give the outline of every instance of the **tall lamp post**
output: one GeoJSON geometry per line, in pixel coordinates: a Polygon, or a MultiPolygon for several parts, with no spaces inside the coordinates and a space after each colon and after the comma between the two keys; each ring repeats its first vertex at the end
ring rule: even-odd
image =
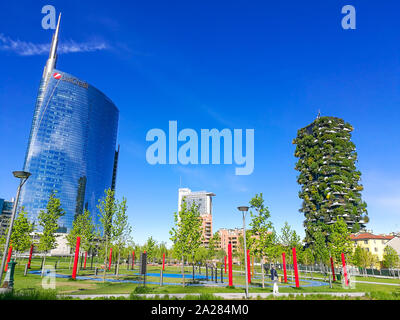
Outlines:
{"type": "Polygon", "coordinates": [[[14,178],[15,177],[19,179],[20,179],[20,183],[18,187],[17,192],[16,199],[13,206],[12,214],[10,218],[9,228],[7,237],[3,253],[0,272],[0,283],[2,280],[2,278],[5,266],[6,260],[6,253],[9,246],[12,230],[16,214],[18,202],[19,200],[20,191],[22,187],[31,174],[31,173],[23,171],[13,171],[14,178]]]}
{"type": "Polygon", "coordinates": [[[242,206],[238,207],[238,210],[242,212],[243,220],[243,229],[244,247],[244,251],[245,263],[244,261],[245,267],[245,290],[246,300],[248,297],[248,279],[247,260],[247,256],[246,237],[245,218],[247,212],[249,208],[248,206],[242,206]]]}

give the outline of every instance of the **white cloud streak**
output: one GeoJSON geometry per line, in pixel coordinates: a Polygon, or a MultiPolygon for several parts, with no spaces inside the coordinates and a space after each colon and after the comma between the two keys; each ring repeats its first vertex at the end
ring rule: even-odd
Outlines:
{"type": "MultiPolygon", "coordinates": [[[[20,56],[24,56],[45,55],[49,53],[50,43],[44,44],[39,44],[18,40],[14,40],[0,33],[0,51],[4,51],[13,52],[20,56]]],[[[101,41],[94,41],[78,43],[73,40],[69,40],[58,44],[58,53],[60,54],[82,52],[91,52],[96,51],[105,50],[109,48],[105,42],[101,41]]]]}

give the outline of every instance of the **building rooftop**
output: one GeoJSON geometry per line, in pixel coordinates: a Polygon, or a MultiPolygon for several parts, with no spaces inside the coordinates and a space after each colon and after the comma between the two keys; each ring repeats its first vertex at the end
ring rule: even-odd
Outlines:
{"type": "Polygon", "coordinates": [[[394,238],[394,236],[390,235],[375,235],[371,233],[365,232],[361,233],[353,234],[349,235],[351,240],[360,240],[375,239],[386,240],[390,240],[394,238]]]}

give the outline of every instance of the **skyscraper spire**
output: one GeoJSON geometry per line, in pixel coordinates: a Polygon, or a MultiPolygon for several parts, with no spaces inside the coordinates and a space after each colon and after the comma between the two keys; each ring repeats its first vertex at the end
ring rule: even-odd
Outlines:
{"type": "Polygon", "coordinates": [[[57,59],[57,55],[58,37],[60,25],[61,16],[61,12],[59,15],[57,26],[54,34],[53,35],[52,41],[49,54],[49,57],[46,63],[43,74],[43,78],[47,78],[47,77],[53,70],[56,66],[57,59]]]}

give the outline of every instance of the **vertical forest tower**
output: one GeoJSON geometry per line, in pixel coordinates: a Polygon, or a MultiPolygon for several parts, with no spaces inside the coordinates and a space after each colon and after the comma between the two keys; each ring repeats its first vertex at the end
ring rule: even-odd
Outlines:
{"type": "Polygon", "coordinates": [[[302,208],[298,211],[304,213],[305,219],[304,224],[307,244],[311,244],[313,240],[313,234],[318,229],[324,232],[327,226],[334,223],[340,217],[346,222],[351,232],[357,232],[364,227],[368,221],[366,205],[361,198],[362,185],[358,183],[362,174],[356,168],[357,155],[354,144],[351,140],[351,132],[353,128],[350,124],[339,118],[333,117],[318,117],[314,122],[298,131],[297,136],[292,142],[296,145],[295,156],[299,159],[295,167],[300,173],[296,181],[302,186],[298,196],[303,200],[302,208]]]}

